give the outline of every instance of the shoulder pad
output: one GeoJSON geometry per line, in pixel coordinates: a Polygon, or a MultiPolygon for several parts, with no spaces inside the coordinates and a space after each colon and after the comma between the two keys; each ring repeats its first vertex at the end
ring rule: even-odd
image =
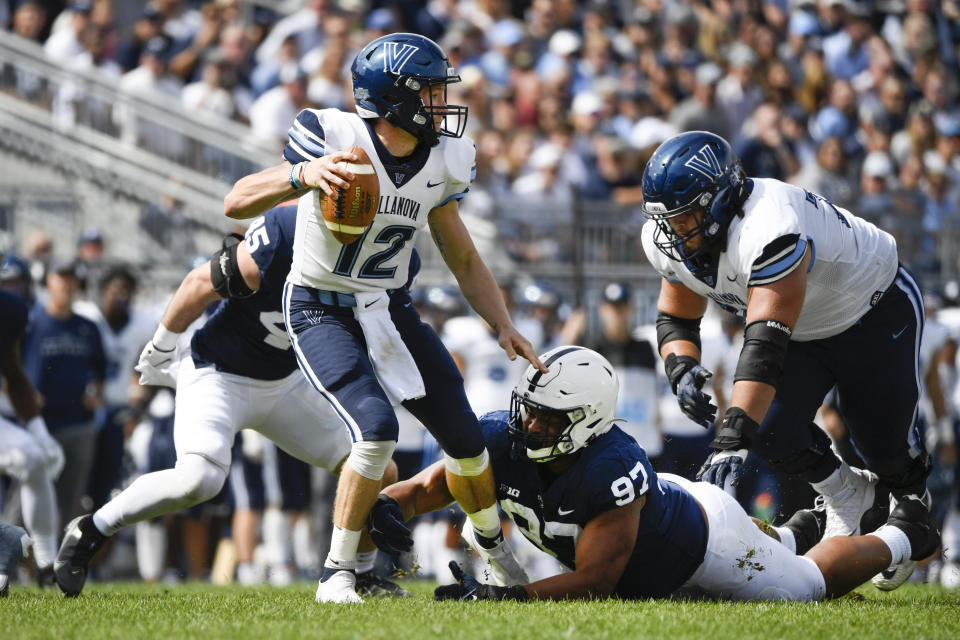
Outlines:
{"type": "Polygon", "coordinates": [[[443,137],[440,149],[443,154],[443,159],[452,183],[451,187],[456,192],[462,191],[469,187],[476,173],[476,150],[473,140],[468,137],[457,138],[443,137]]]}
{"type": "Polygon", "coordinates": [[[329,152],[346,150],[357,143],[357,126],[364,126],[360,118],[355,114],[345,112],[335,108],[315,110],[320,122],[324,128],[326,134],[329,152]]]}

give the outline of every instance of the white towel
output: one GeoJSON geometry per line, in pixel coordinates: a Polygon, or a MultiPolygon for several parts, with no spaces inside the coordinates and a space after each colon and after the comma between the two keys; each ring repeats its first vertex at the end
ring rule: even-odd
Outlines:
{"type": "Polygon", "coordinates": [[[385,292],[379,293],[355,293],[356,304],[355,314],[362,328],[367,344],[367,351],[375,373],[394,406],[398,406],[404,400],[422,398],[425,394],[425,385],[415,362],[392,321],[388,308],[390,299],[385,292]]]}

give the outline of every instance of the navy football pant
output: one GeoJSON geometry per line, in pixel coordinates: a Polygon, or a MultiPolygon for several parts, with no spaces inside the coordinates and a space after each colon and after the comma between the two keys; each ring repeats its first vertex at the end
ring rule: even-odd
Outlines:
{"type": "MultiPolygon", "coordinates": [[[[353,441],[397,441],[399,426],[392,405],[378,381],[367,353],[366,341],[352,308],[325,304],[319,301],[315,290],[287,283],[284,294],[284,313],[300,367],[311,383],[334,407],[348,429],[353,441]]],[[[405,402],[404,406],[425,425],[447,454],[456,459],[476,457],[485,449],[478,422],[466,398],[462,377],[452,358],[433,329],[421,321],[407,294],[400,292],[392,294],[389,308],[392,320],[416,364],[424,383],[426,394],[424,398],[405,402]]]]}
{"type": "Polygon", "coordinates": [[[825,451],[829,446],[829,439],[821,430],[808,428],[825,396],[835,384],[838,392],[838,407],[855,445],[869,469],[894,486],[927,458],[918,429],[918,401],[920,393],[918,358],[924,313],[920,291],[910,273],[901,266],[893,285],[874,307],[853,326],[842,333],[825,339],[790,343],[783,373],[773,402],[762,424],[753,449],[766,460],[775,463],[810,449],[825,451]]]}

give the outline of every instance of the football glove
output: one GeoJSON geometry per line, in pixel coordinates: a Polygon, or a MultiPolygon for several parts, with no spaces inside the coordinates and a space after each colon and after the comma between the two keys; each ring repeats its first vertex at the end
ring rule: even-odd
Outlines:
{"type": "Polygon", "coordinates": [[[696,476],[697,480],[709,483],[719,487],[731,495],[735,495],[735,488],[739,483],[742,472],[743,463],[748,453],[747,449],[726,451],[715,451],[711,452],[696,476]]]}
{"type": "Polygon", "coordinates": [[[759,428],[759,424],[751,418],[740,407],[730,407],[726,411],[722,422],[709,446],[713,451],[707,459],[697,475],[697,479],[716,485],[730,492],[739,482],[744,460],[759,428]]]}
{"type": "Polygon", "coordinates": [[[665,360],[665,369],[672,388],[676,394],[680,408],[685,415],[698,424],[706,428],[710,427],[716,415],[717,407],[711,403],[711,396],[702,391],[702,386],[714,375],[709,370],[702,366],[693,358],[689,356],[677,356],[671,353],[665,360]]]}
{"type": "Polygon", "coordinates": [[[517,559],[509,542],[501,536],[494,548],[486,548],[478,542],[475,531],[471,522],[467,521],[463,526],[461,535],[466,542],[479,556],[489,568],[490,578],[494,584],[504,586],[529,583],[529,579],[525,571],[517,559]]]}
{"type": "Polygon", "coordinates": [[[36,440],[44,454],[44,462],[48,477],[52,480],[58,478],[64,466],[65,460],[64,453],[60,444],[50,435],[42,416],[36,416],[27,422],[26,428],[36,440]]]}
{"type": "Polygon", "coordinates": [[[176,389],[176,378],[173,371],[175,363],[176,348],[167,351],[158,349],[151,340],[142,351],[135,370],[141,374],[139,381],[142,386],[165,386],[176,389]]]}
{"type": "Polygon", "coordinates": [[[368,517],[367,526],[372,540],[379,549],[393,556],[398,556],[403,553],[411,551],[413,546],[413,541],[410,529],[406,525],[402,513],[396,500],[384,494],[380,494],[368,517]]]}
{"type": "Polygon", "coordinates": [[[506,587],[483,584],[462,569],[456,561],[450,561],[449,567],[456,581],[456,584],[442,585],[435,589],[434,596],[437,601],[452,599],[459,600],[516,600],[521,601],[529,599],[526,589],[521,585],[506,587]]]}

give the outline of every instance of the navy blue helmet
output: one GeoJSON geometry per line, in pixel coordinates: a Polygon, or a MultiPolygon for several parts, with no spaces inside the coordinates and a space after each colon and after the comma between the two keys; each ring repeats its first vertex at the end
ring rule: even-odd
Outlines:
{"type": "Polygon", "coordinates": [[[654,237],[656,247],[671,259],[685,261],[717,249],[734,215],[738,213],[745,197],[745,179],[738,160],[727,141],[717,135],[703,131],[690,131],[670,138],[658,147],[645,167],[642,182],[645,215],[656,223],[657,227],[654,237]],[[685,226],[679,234],[670,223],[671,219],[691,213],[699,214],[699,223],[685,226]],[[692,251],[684,246],[699,235],[703,238],[699,247],[692,251]]]}
{"type": "Polygon", "coordinates": [[[460,81],[446,54],[435,42],[421,35],[406,33],[395,33],[378,38],[366,45],[357,56],[352,65],[353,91],[358,115],[364,118],[381,117],[391,124],[407,131],[431,146],[438,144],[440,136],[461,137],[465,129],[468,111],[466,106],[446,104],[446,85],[460,81]],[[421,89],[439,85],[444,86],[444,105],[433,105],[432,93],[426,104],[420,97],[421,89]],[[445,118],[439,128],[435,122],[435,117],[445,118]]]}

